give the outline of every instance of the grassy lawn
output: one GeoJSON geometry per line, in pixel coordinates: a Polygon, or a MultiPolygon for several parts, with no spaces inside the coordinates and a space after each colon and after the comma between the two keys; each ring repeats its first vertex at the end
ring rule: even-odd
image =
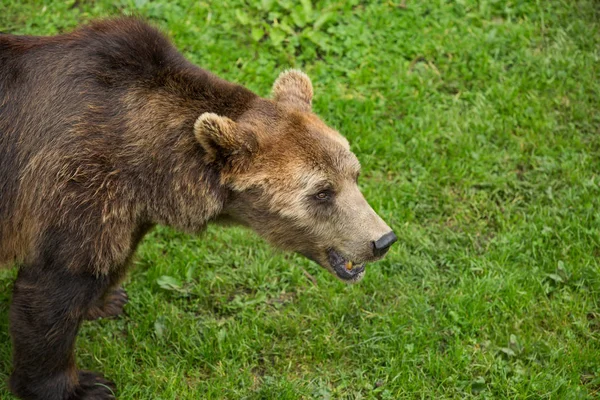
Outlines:
{"type": "MultiPolygon", "coordinates": [[[[394,229],[400,239],[385,260],[370,266],[364,281],[349,287],[305,259],[275,252],[252,233],[241,229],[211,227],[201,237],[191,237],[160,226],[144,240],[125,286],[131,300],[122,319],[85,323],[78,338],[78,360],[82,368],[101,371],[117,383],[120,399],[326,399],[483,398],[580,399],[600,397],[600,6],[596,0],[455,0],[407,1],[269,0],[255,1],[43,0],[0,0],[0,31],[25,34],[57,34],[99,16],[139,14],[163,28],[189,59],[229,80],[241,83],[265,97],[280,70],[298,66],[314,79],[316,112],[348,137],[364,168],[360,185],[373,206],[394,229]]],[[[8,331],[8,309],[15,270],[0,272],[0,399],[13,399],[6,389],[11,349],[8,331]]]]}

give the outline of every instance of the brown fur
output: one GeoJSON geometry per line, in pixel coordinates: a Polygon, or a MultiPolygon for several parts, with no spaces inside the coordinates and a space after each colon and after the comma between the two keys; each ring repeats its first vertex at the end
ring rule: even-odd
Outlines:
{"type": "MultiPolygon", "coordinates": [[[[20,265],[10,312],[15,368],[10,381],[11,390],[23,399],[109,399],[112,395],[98,375],[76,369],[73,346],[81,320],[119,315],[128,297],[117,287],[140,240],[155,224],[166,224],[191,233],[201,231],[209,221],[224,218],[249,226],[276,246],[305,254],[333,272],[332,251],[358,263],[376,259],[371,244],[390,229],[367,204],[355,185],[360,163],[349,150],[348,142],[311,112],[313,90],[309,78],[296,70],[283,73],[273,86],[273,100],[260,98],[242,86],[229,83],[187,62],[161,33],[137,19],[122,19],[98,22],[65,35],[46,37],[0,36],[0,263],[20,265]]],[[[353,275],[337,275],[351,281],[359,280],[364,272],[353,275]]]]}

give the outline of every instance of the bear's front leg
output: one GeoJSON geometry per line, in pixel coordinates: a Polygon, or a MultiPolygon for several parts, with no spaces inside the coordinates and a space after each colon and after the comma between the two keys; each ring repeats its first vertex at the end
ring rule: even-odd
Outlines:
{"type": "Polygon", "coordinates": [[[74,348],[77,333],[81,322],[87,315],[89,307],[99,300],[110,285],[110,279],[87,272],[79,272],[53,268],[48,265],[27,265],[20,269],[14,288],[13,298],[10,310],[10,331],[13,343],[13,355],[14,371],[10,378],[10,389],[20,398],[30,400],[97,400],[114,399],[113,384],[95,373],[77,370],[75,361],[74,348]]]}
{"type": "Polygon", "coordinates": [[[95,320],[99,318],[114,318],[119,316],[124,312],[123,308],[128,301],[128,297],[126,291],[120,287],[107,290],[106,294],[97,302],[89,308],[85,319],[90,320],[95,320]]]}

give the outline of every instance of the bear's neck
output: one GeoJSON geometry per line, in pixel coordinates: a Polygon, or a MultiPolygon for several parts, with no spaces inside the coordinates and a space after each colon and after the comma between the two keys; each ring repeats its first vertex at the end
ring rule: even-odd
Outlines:
{"type": "MultiPolygon", "coordinates": [[[[192,125],[202,113],[209,112],[236,120],[251,107],[253,103],[259,98],[256,94],[243,86],[226,81],[207,71],[190,64],[175,72],[171,72],[163,79],[157,79],[156,87],[150,89],[153,93],[148,95],[152,98],[154,93],[166,110],[177,112],[180,118],[185,118],[187,123],[192,125]]],[[[163,114],[162,117],[172,122],[173,114],[163,114]]]]}
{"type": "Polygon", "coordinates": [[[220,215],[227,200],[229,191],[220,183],[220,173],[214,165],[206,164],[203,149],[194,137],[193,128],[195,122],[202,113],[211,112],[236,120],[257,101],[261,100],[257,95],[244,87],[227,82],[201,69],[192,67],[171,75],[159,86],[132,90],[129,94],[129,124],[128,135],[130,143],[134,145],[143,160],[135,172],[145,188],[144,192],[153,194],[146,201],[145,207],[151,222],[171,226],[189,232],[200,231],[208,221],[220,215]]]}

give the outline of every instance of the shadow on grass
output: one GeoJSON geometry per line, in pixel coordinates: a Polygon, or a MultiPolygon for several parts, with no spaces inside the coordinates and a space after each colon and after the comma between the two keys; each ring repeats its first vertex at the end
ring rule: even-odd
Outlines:
{"type": "Polygon", "coordinates": [[[0,271],[0,398],[5,399],[7,398],[5,394],[8,390],[7,384],[8,378],[12,368],[11,355],[12,347],[9,332],[9,318],[8,316],[10,303],[12,298],[12,291],[14,278],[16,274],[16,270],[0,271]]]}

